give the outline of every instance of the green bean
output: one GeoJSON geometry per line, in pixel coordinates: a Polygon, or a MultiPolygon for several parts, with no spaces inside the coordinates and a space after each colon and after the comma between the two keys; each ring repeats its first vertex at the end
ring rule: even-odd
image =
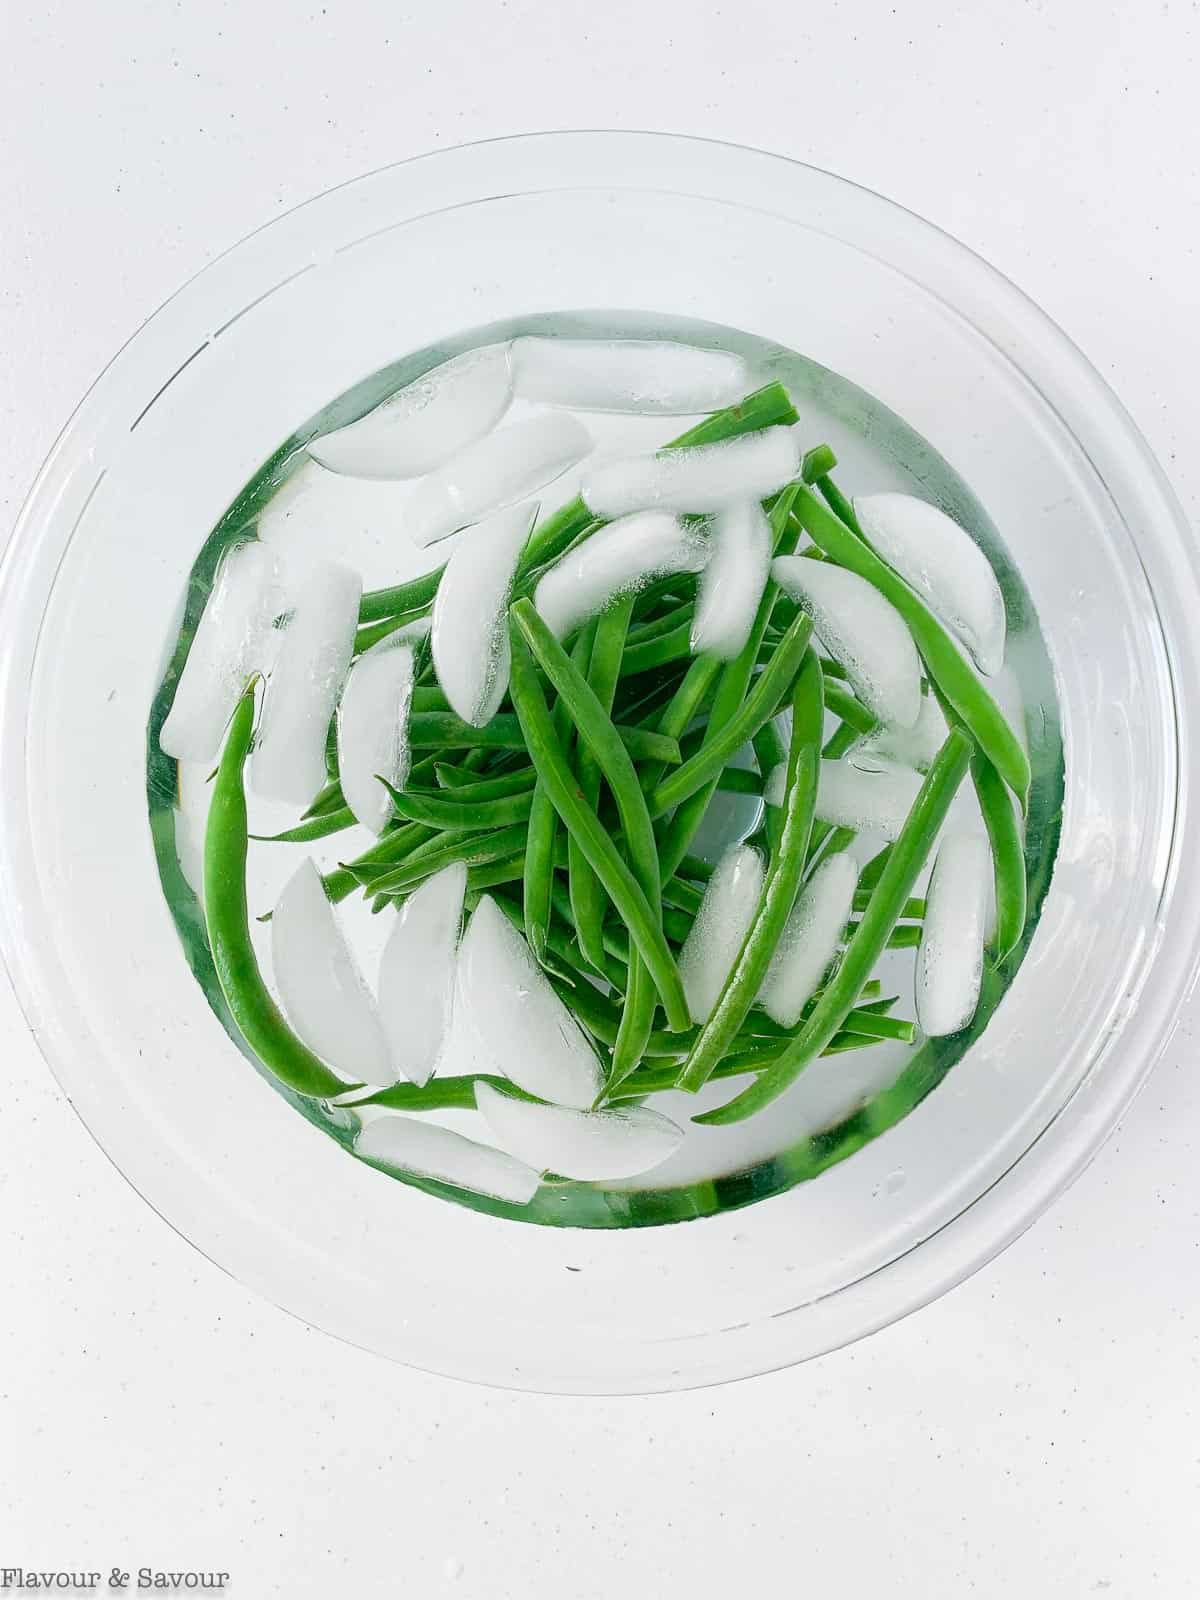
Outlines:
{"type": "Polygon", "coordinates": [[[323,882],[327,896],[333,904],[341,901],[362,884],[363,879],[359,874],[377,866],[398,863],[414,850],[435,837],[435,831],[413,824],[406,824],[385,833],[376,844],[350,862],[341,863],[336,870],[324,875],[323,882]]]}
{"type": "Polygon", "coordinates": [[[467,874],[467,891],[477,891],[510,883],[522,882],[525,874],[525,852],[521,851],[488,863],[476,863],[469,866],[467,874]]]}
{"type": "MultiPolygon", "coordinates": [[[[610,715],[633,605],[632,595],[618,600],[597,620],[587,672],[587,681],[595,696],[599,710],[606,716],[610,715]]],[[[569,886],[579,945],[585,956],[598,970],[602,970],[603,952],[601,932],[605,911],[605,899],[596,876],[575,839],[568,835],[569,886]]],[[[578,784],[584,801],[594,809],[599,802],[602,776],[600,763],[586,742],[582,742],[577,756],[576,769],[578,784]]]]}
{"type": "Polygon", "coordinates": [[[323,788],[312,802],[302,814],[302,822],[345,808],[345,802],[340,783],[335,775],[323,788]]]}
{"type": "Polygon", "coordinates": [[[463,861],[468,867],[496,862],[517,853],[525,844],[527,831],[523,823],[482,834],[445,834],[441,836],[437,847],[422,853],[415,851],[396,868],[373,879],[364,886],[371,893],[384,895],[390,898],[410,890],[452,862],[463,861]]]}
{"type": "MultiPolygon", "coordinates": [[[[617,805],[632,873],[650,908],[658,905],[661,884],[655,835],[635,768],[594,688],[569,658],[528,599],[517,601],[511,609],[511,619],[568,710],[582,747],[592,755],[597,767],[596,791],[601,773],[617,805]]],[[[651,1028],[655,1004],[655,986],[639,952],[631,952],[628,996],[612,1067],[613,1081],[618,1081],[638,1064],[651,1028]]],[[[604,641],[608,656],[600,675],[602,690],[615,685],[615,668],[629,613],[627,605],[619,607],[618,625],[604,641]]],[[[590,812],[593,804],[581,778],[579,786],[581,800],[590,812]]],[[[593,953],[583,941],[583,929],[577,925],[581,946],[590,957],[593,953]]],[[[600,944],[598,924],[591,929],[595,945],[600,944]]]]}
{"type": "Polygon", "coordinates": [[[439,797],[435,794],[400,791],[386,784],[395,812],[402,818],[431,828],[480,831],[484,829],[505,827],[528,820],[535,790],[530,782],[522,791],[502,798],[482,800],[439,797]]]}
{"type": "Polygon", "coordinates": [[[898,916],[934,843],[969,764],[973,745],[961,729],[953,729],[930,767],[913,806],[894,845],[867,908],[834,975],[805,1025],[776,1061],[755,1083],[732,1101],[695,1119],[700,1123],[720,1125],[739,1121],[773,1101],[834,1038],[894,930],[898,916]]]}
{"type": "Polygon", "coordinates": [[[270,1073],[299,1094],[317,1097],[341,1094],[348,1086],[290,1030],[262,977],[250,935],[246,888],[248,837],[244,769],[254,730],[255,684],[253,680],[243,694],[233,715],[213,785],[204,845],[204,915],[214,968],[231,1015],[250,1050],[270,1073]]]}
{"type": "Polygon", "coordinates": [[[621,663],[621,676],[633,676],[651,669],[684,659],[691,655],[691,633],[692,623],[689,618],[669,631],[649,638],[630,642],[625,648],[621,663]]]}
{"type": "Polygon", "coordinates": [[[643,894],[652,905],[657,903],[659,892],[659,868],[654,832],[632,760],[587,678],[574,664],[530,602],[526,599],[515,602],[510,611],[511,622],[566,706],[581,743],[592,754],[616,802],[630,862],[643,894]]]}
{"type": "MultiPolygon", "coordinates": [[[[499,714],[482,728],[476,728],[451,714],[431,712],[412,714],[409,724],[410,741],[414,748],[484,748],[506,750],[525,750],[525,744],[517,717],[511,714],[499,714]]],[[[676,766],[681,758],[677,741],[641,728],[617,725],[617,733],[634,759],[661,760],[676,766]]]]}
{"type": "Polygon", "coordinates": [[[850,501],[842,493],[827,473],[818,478],[816,485],[831,511],[858,537],[862,538],[862,531],[850,501]]]}
{"type": "Polygon", "coordinates": [[[855,695],[837,683],[826,683],[824,692],[826,708],[861,735],[868,735],[874,732],[877,726],[877,720],[855,695]]]}
{"type": "Polygon", "coordinates": [[[915,1041],[917,1031],[915,1023],[910,1020],[892,1017],[861,1009],[849,1011],[838,1031],[858,1034],[866,1038],[879,1039],[888,1039],[910,1044],[915,1041]]]}
{"type": "MultiPolygon", "coordinates": [[[[544,781],[537,775],[525,855],[525,873],[523,887],[523,903],[526,937],[536,957],[544,961],[550,922],[555,850],[559,840],[559,820],[544,781]]],[[[568,753],[572,747],[573,735],[569,708],[560,697],[553,710],[552,721],[557,736],[568,753]]],[[[589,662],[595,635],[594,618],[578,634],[572,647],[572,657],[581,668],[589,662]]]]}
{"type": "Polygon", "coordinates": [[[596,816],[579,795],[561,743],[556,734],[537,679],[537,670],[520,627],[513,627],[512,694],[535,765],[568,832],[578,835],[594,870],[649,967],[665,1009],[669,1026],[674,1030],[687,1027],[690,1019],[680,976],[657,917],[638,884],[596,816]]]}
{"type": "Polygon", "coordinates": [[[800,666],[812,631],[811,618],[801,613],[789,628],[787,634],[740,708],[703,746],[698,752],[660,783],[649,798],[650,814],[659,816],[673,809],[705,786],[709,779],[717,775],[730,757],[777,711],[800,666]]]}
{"type": "Polygon", "coordinates": [[[694,918],[698,914],[702,901],[702,892],[693,885],[675,876],[661,888],[664,907],[670,907],[686,913],[694,918]]]}
{"type": "Polygon", "coordinates": [[[359,655],[401,629],[422,618],[427,614],[429,607],[427,603],[397,614],[387,615],[378,620],[359,627],[356,633],[354,644],[354,654],[359,655]]]}
{"type": "Polygon", "coordinates": [[[823,759],[837,760],[848,753],[862,739],[862,734],[848,722],[841,722],[825,743],[822,752],[823,759]]]}
{"type": "Polygon", "coordinates": [[[508,1079],[487,1074],[434,1077],[422,1087],[408,1082],[399,1082],[389,1087],[355,1099],[351,1104],[384,1108],[404,1112],[416,1112],[446,1110],[475,1110],[477,1085],[486,1084],[516,1098],[532,1101],[536,1098],[521,1090],[508,1079]]]}
{"type": "MultiPolygon", "coordinates": [[[[909,898],[904,904],[899,914],[900,920],[911,921],[923,920],[926,909],[926,901],[922,898],[909,898]]],[[[857,889],[853,897],[852,908],[856,913],[864,911],[869,903],[872,891],[869,887],[857,889]]]]}
{"type": "MultiPolygon", "coordinates": [[[[772,774],[786,758],[786,749],[773,719],[762,725],[753,736],[752,742],[758,767],[760,787],[764,789],[772,774]]],[[[764,828],[768,842],[770,858],[774,858],[778,852],[783,823],[783,806],[767,802],[764,807],[764,828]]]]}
{"type": "MultiPolygon", "coordinates": [[[[694,601],[688,600],[671,605],[670,609],[660,615],[641,622],[637,627],[630,626],[628,633],[628,645],[641,644],[669,633],[685,622],[689,625],[694,608],[694,601]]],[[[632,616],[632,598],[630,602],[632,616]]]]}
{"type": "Polygon", "coordinates": [[[889,843],[884,845],[874,857],[864,865],[859,875],[857,887],[859,891],[868,891],[876,886],[889,860],[893,846],[889,843]]]}
{"type": "MultiPolygon", "coordinates": [[[[755,668],[760,647],[781,591],[773,581],[769,581],[761,597],[751,630],[743,649],[733,661],[721,664],[705,737],[715,740],[743,706],[755,668]]],[[[674,874],[706,812],[717,785],[714,777],[680,805],[658,836],[663,880],[674,874]]],[[[790,484],[775,499],[768,517],[774,554],[788,554],[796,542],[791,526],[791,509],[798,487],[790,484]]]]}
{"type": "Polygon", "coordinates": [[[635,623],[657,614],[664,603],[673,604],[672,595],[690,582],[694,590],[694,579],[690,580],[684,575],[673,573],[651,581],[635,594],[632,618],[635,623]]]}
{"type": "Polygon", "coordinates": [[[801,469],[801,475],[805,484],[812,484],[822,477],[826,476],[837,466],[837,457],[829,445],[823,443],[812,448],[804,454],[801,469]]]}
{"type": "Polygon", "coordinates": [[[525,765],[496,777],[480,779],[449,764],[439,762],[434,770],[441,790],[452,790],[455,799],[479,802],[503,798],[520,793],[536,784],[536,775],[531,765],[525,765]]]}
{"type": "Polygon", "coordinates": [[[1020,943],[1027,915],[1027,878],[1022,830],[1008,792],[993,763],[978,750],[972,759],[971,774],[990,843],[993,861],[996,915],[993,942],[993,958],[997,965],[1005,960],[1020,943]]]}
{"type": "Polygon", "coordinates": [[[413,690],[410,713],[447,712],[452,710],[449,701],[441,688],[436,685],[419,685],[413,690]]]}
{"type": "Polygon", "coordinates": [[[795,681],[792,703],[792,728],[779,848],[771,856],[757,910],[720,994],[688,1056],[679,1081],[679,1087],[694,1093],[704,1085],[732,1044],[760,990],[790,916],[801,881],[813,819],[823,723],[822,674],[816,654],[808,648],[795,681]]]}
{"type": "Polygon", "coordinates": [[[798,517],[815,542],[835,560],[868,581],[897,609],[907,624],[930,675],[980,749],[985,753],[1025,808],[1031,775],[1025,752],[1002,712],[945,630],[911,588],[860,538],[849,532],[844,524],[818,501],[808,489],[802,489],[795,502],[798,517]]]}
{"type": "Polygon", "coordinates": [[[249,838],[261,842],[303,843],[334,835],[355,825],[357,819],[348,806],[320,814],[278,834],[265,836],[253,834],[249,838]]]}

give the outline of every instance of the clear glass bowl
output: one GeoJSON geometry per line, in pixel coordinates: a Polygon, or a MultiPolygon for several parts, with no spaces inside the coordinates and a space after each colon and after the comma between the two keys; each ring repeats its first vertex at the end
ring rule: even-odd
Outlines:
{"type": "MultiPolygon", "coordinates": [[[[1162,1052],[1196,972],[1200,910],[1189,773],[1198,675],[1196,559],[1177,505],[1131,421],[1078,351],[1013,287],[929,224],[832,176],[763,153],[665,136],[590,133],[527,137],[447,151],[374,174],[320,198],[250,237],[187,286],[119,354],[65,429],[24,510],[0,577],[0,921],[5,959],[45,1056],[102,1148],[162,1215],[222,1267],[314,1325],[406,1363],[481,1381],[546,1390],[624,1392],[685,1387],[766,1371],[835,1347],[899,1317],[960,1279],[1015,1237],[1089,1160],[1162,1052]],[[442,1202],[352,1161],[248,1069],[193,977],[161,889],[144,796],[146,719],[196,552],[237,493],[304,422],[394,356],[451,339],[465,327],[593,307],[632,317],[654,310],[730,326],[803,352],[903,418],[986,509],[1022,576],[1053,663],[1067,761],[1058,859],[1026,961],[966,1057],[903,1121],[812,1181],[680,1226],[612,1230],[527,1227],[442,1202]]],[[[405,576],[390,546],[387,575],[405,576]]]]}

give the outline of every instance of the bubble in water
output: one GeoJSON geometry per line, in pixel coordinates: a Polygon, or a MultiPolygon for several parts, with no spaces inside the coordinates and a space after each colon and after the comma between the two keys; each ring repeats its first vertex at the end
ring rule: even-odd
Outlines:
{"type": "Polygon", "coordinates": [[[464,1568],[463,1562],[457,1557],[448,1557],[444,1563],[444,1572],[446,1577],[451,1580],[455,1580],[462,1576],[464,1568]]]}

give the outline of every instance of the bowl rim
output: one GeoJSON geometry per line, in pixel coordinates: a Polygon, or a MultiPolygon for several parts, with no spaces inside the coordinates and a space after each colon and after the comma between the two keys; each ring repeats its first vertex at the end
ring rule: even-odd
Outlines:
{"type": "MultiPolygon", "coordinates": [[[[707,152],[715,158],[776,165],[784,178],[797,170],[868,213],[896,225],[961,269],[1012,340],[1042,344],[1048,373],[1037,379],[1021,361],[1009,356],[1077,443],[1083,443],[1074,418],[1081,416],[1119,457],[1120,497],[1093,458],[1092,468],[1116,505],[1135,496],[1174,581],[1165,589],[1148,577],[1175,695],[1176,795],[1162,901],[1177,926],[1166,939],[1166,917],[1160,914],[1156,940],[1143,962],[1138,995],[1130,995],[1120,1031],[1124,1066],[1096,1074],[1103,1052],[1038,1135],[1000,1177],[944,1224],[878,1269],[833,1292],[843,1311],[826,1334],[818,1316],[815,1339],[776,1342],[767,1353],[663,1381],[588,1384],[592,1392],[625,1393],[734,1380],[781,1368],[854,1341],[922,1307],[987,1263],[1025,1230],[1082,1172],[1110,1135],[1166,1048],[1200,970],[1200,868],[1192,872],[1192,893],[1183,888],[1190,789],[1185,711],[1200,692],[1200,644],[1188,637],[1184,591],[1200,597],[1200,567],[1186,519],[1164,473],[1136,425],[1099,372],[1052,319],[1003,274],[943,229],[876,192],[816,166],[744,144],[655,131],[584,129],[515,134],[424,152],[356,176],[271,218],[219,253],[177,288],[125,341],[91,384],[58,434],[21,507],[0,562],[0,620],[41,580],[32,557],[43,525],[70,489],[62,470],[75,441],[105,412],[105,395],[147,333],[256,239],[279,234],[309,210],[390,174],[431,163],[470,162],[483,153],[511,154],[517,171],[522,149],[567,148],[598,140],[615,152],[651,141],[659,152],[675,149],[690,162],[707,152]],[[1081,397],[1068,407],[1050,393],[1056,367],[1081,397]],[[1152,984],[1167,1003],[1135,1005],[1152,984]],[[1018,1192],[1010,1180],[1019,1167],[1023,1178],[1018,1192]]],[[[171,1227],[238,1282],[244,1278],[198,1245],[119,1164],[72,1093],[72,1071],[39,1023],[35,991],[39,941],[19,937],[25,917],[14,895],[0,898],[0,957],[43,1057],[90,1134],[118,1170],[171,1227]]],[[[0,776],[0,865],[8,863],[19,784],[0,776]]],[[[580,1383],[489,1375],[477,1380],[500,1386],[580,1392],[580,1383]]],[[[16,678],[8,652],[0,659],[0,733],[10,720],[16,678]]],[[[1006,344],[957,305],[979,335],[1003,350],[1006,344]]],[[[812,1301],[776,1318],[781,1325],[822,1306],[812,1301]]],[[[473,203],[494,193],[481,187],[473,203]]]]}

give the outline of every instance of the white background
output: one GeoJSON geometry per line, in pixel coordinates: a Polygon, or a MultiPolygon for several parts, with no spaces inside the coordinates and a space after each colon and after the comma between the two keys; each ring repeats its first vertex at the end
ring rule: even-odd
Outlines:
{"type": "MultiPolygon", "coordinates": [[[[714,1597],[777,1584],[796,1594],[1171,1599],[1197,1594],[1191,1525],[1200,1485],[1200,1089],[1187,1025],[1125,1124],[1074,1190],[1001,1259],[937,1305],[858,1347],[792,1372],[706,1393],[632,1401],[572,1401],[487,1392],[394,1369],[304,1328],[226,1279],[160,1222],[126,1186],[66,1107],[6,991],[0,989],[0,1566],[226,1568],[234,1596],[579,1597],[714,1597]]],[[[1082,345],[1132,409],[1194,518],[1200,510],[1195,374],[1200,370],[1200,14],[1187,0],[909,0],[894,7],[871,0],[357,0],[303,7],[280,0],[5,1],[0,11],[0,509],[6,529],[57,429],[102,363],[176,285],[257,223],[361,171],[439,145],[528,129],[607,125],[698,133],[769,147],[834,169],[938,221],[1016,279],[1082,345]]]]}

